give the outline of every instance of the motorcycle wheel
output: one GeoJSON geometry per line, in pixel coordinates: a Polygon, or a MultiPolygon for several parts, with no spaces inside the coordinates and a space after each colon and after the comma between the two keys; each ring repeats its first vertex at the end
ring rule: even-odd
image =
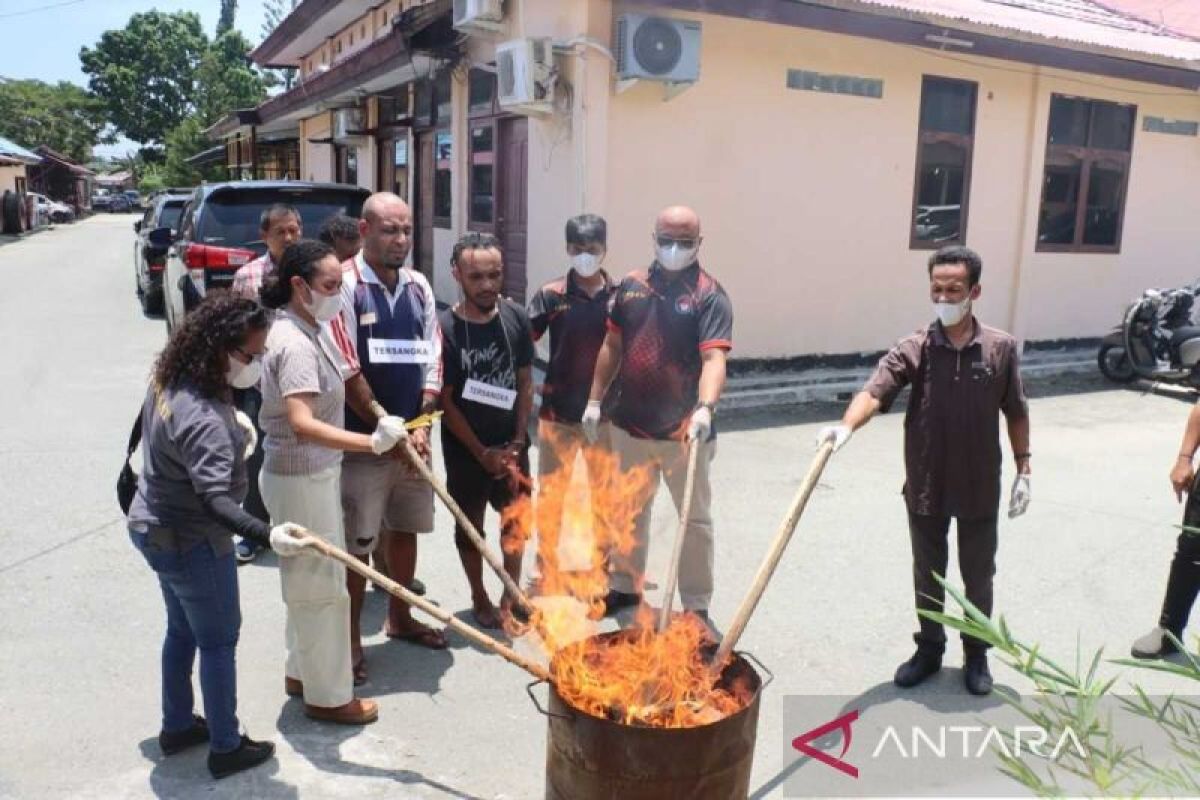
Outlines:
{"type": "Polygon", "coordinates": [[[1136,378],[1136,373],[1125,352],[1124,348],[1110,344],[1101,347],[1097,357],[1098,366],[1103,375],[1109,380],[1119,383],[1130,383],[1136,378]]]}

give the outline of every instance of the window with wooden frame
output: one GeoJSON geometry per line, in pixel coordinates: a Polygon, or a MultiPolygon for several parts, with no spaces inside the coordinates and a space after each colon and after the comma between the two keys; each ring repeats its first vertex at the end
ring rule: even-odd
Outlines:
{"type": "Polygon", "coordinates": [[[468,76],[468,115],[472,118],[494,116],[499,113],[496,99],[497,91],[497,76],[493,73],[479,69],[470,69],[468,76]]]}
{"type": "Polygon", "coordinates": [[[358,148],[336,144],[333,146],[334,152],[335,181],[339,183],[357,185],[358,181],[358,148]]]}
{"type": "Polygon", "coordinates": [[[912,249],[931,249],[965,242],[966,235],[977,94],[977,83],[933,76],[925,76],[922,83],[917,158],[910,245],[912,249]]]}
{"type": "Polygon", "coordinates": [[[1085,252],[1118,253],[1120,247],[1133,137],[1137,114],[1137,106],[1061,95],[1052,95],[1039,220],[1037,250],[1051,252],[1085,252]]]}
{"type": "Polygon", "coordinates": [[[452,171],[453,139],[449,129],[443,129],[436,132],[434,139],[434,193],[433,202],[434,208],[433,221],[435,227],[447,229],[451,227],[452,202],[452,171]]]}
{"type": "Polygon", "coordinates": [[[495,233],[495,159],[496,127],[494,121],[473,121],[469,125],[470,145],[469,188],[469,214],[468,227],[472,230],[495,233]]]}

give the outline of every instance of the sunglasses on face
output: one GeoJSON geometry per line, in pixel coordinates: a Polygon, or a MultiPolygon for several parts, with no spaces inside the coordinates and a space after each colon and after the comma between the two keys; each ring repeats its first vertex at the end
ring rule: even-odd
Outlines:
{"type": "Polygon", "coordinates": [[[682,249],[690,249],[697,245],[697,239],[693,238],[678,238],[665,235],[656,235],[655,240],[659,247],[666,247],[677,246],[682,249]]]}

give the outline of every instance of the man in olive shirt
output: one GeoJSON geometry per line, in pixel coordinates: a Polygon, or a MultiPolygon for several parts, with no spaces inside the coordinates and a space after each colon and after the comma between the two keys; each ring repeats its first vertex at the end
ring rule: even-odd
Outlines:
{"type": "MultiPolygon", "coordinates": [[[[880,360],[875,372],[851,404],[839,425],[824,428],[818,437],[818,445],[831,441],[836,451],[880,410],[887,411],[905,385],[913,386],[905,421],[906,502],[914,562],[913,571],[917,609],[943,610],[944,591],[933,575],[945,575],[948,561],[948,533],[951,517],[957,520],[959,567],[968,600],[989,616],[992,609],[1002,455],[999,438],[999,415],[1003,412],[1018,473],[1011,491],[1009,518],[1024,514],[1030,499],[1029,413],[1019,372],[1019,352],[1011,335],[978,323],[970,306],[981,294],[982,261],[968,247],[950,246],[937,251],[929,260],[930,295],[937,318],[929,327],[903,339],[880,360]]],[[[946,639],[942,625],[919,617],[916,654],[896,670],[895,683],[902,687],[913,687],[940,670],[946,639]]],[[[964,635],[966,689],[975,694],[988,694],[993,686],[986,659],[987,643],[964,635]]]]}

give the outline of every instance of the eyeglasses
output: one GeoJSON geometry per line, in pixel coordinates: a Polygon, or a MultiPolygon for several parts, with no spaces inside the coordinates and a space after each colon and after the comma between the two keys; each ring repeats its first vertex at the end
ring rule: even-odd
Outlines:
{"type": "Polygon", "coordinates": [[[678,238],[665,235],[656,235],[655,240],[659,247],[666,247],[677,246],[683,249],[690,249],[696,246],[698,240],[694,238],[678,238]]]}

